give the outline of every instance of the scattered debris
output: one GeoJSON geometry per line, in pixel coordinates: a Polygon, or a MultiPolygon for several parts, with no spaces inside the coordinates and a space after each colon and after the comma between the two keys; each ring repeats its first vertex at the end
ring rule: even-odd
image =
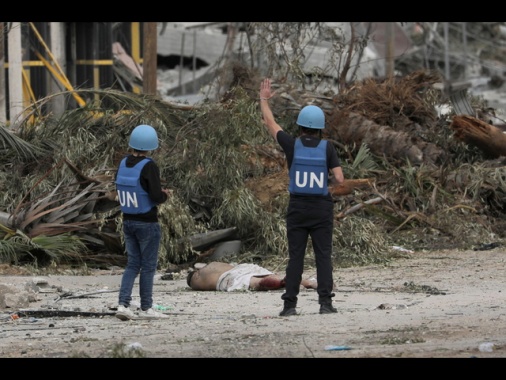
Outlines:
{"type": "Polygon", "coordinates": [[[37,318],[60,317],[95,317],[114,316],[116,312],[103,312],[77,311],[69,310],[47,309],[39,309],[35,310],[25,309],[20,310],[15,313],[20,317],[33,317],[37,318]]]}
{"type": "Polygon", "coordinates": [[[485,243],[473,248],[474,251],[479,251],[490,250],[501,246],[502,244],[499,242],[494,242],[492,243],[485,243]]]}

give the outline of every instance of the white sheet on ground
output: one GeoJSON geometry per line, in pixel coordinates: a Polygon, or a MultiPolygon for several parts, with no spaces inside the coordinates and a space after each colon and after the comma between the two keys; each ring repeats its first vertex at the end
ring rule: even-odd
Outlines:
{"type": "Polygon", "coordinates": [[[221,291],[248,290],[251,277],[256,276],[264,276],[274,273],[255,264],[245,263],[247,264],[238,264],[233,268],[226,272],[221,275],[217,283],[216,290],[221,291]]]}

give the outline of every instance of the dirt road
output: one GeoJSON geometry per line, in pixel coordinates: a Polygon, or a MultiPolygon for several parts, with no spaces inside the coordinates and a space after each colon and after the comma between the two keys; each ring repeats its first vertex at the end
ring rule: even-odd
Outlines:
{"type": "MultiPolygon", "coordinates": [[[[69,357],[128,357],[136,353],[143,357],[160,358],[464,358],[506,357],[506,317],[505,266],[506,252],[499,247],[489,251],[456,251],[418,252],[405,259],[397,259],[388,266],[373,266],[339,269],[335,271],[337,290],[334,303],[340,312],[332,315],[320,315],[315,290],[304,290],[300,293],[297,316],[279,317],[282,292],[200,292],[189,289],[183,277],[163,281],[161,272],[156,276],[154,298],[156,303],[166,308],[170,318],[165,320],[139,321],[121,321],[113,316],[122,272],[101,271],[91,276],[45,276],[46,285],[38,290],[29,306],[18,310],[0,310],[0,357],[46,358],[69,357]],[[23,314],[22,310],[49,310],[70,311],[66,316],[23,314]],[[11,319],[14,311],[20,311],[20,319],[11,319]],[[337,346],[342,350],[328,350],[329,346],[337,346]],[[84,311],[89,315],[76,315],[84,311]]],[[[19,289],[20,294],[33,288],[34,276],[17,276],[1,275],[0,289],[19,289]]]]}

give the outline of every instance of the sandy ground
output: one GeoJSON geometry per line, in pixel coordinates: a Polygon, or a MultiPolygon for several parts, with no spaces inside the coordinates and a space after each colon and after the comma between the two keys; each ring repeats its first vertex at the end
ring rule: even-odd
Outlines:
{"type": "MultiPolygon", "coordinates": [[[[156,276],[154,294],[155,303],[166,308],[169,319],[155,320],[122,321],[114,317],[121,271],[101,271],[91,276],[42,276],[48,283],[36,288],[35,297],[28,306],[17,310],[0,310],[0,358],[100,358],[141,356],[152,358],[481,358],[506,356],[505,252],[500,247],[489,251],[459,251],[417,252],[404,259],[397,259],[388,266],[369,266],[335,270],[337,289],[334,304],[340,312],[330,315],[319,315],[316,291],[301,290],[297,316],[279,317],[282,291],[262,292],[200,292],[189,289],[182,275],[174,280],[164,280],[161,272],[156,276]],[[36,310],[69,311],[69,315],[37,315],[36,310]],[[72,315],[83,311],[90,315],[72,315]]],[[[17,276],[1,275],[0,288],[30,292],[41,276],[17,276]]],[[[133,300],[138,302],[136,285],[133,300]]]]}

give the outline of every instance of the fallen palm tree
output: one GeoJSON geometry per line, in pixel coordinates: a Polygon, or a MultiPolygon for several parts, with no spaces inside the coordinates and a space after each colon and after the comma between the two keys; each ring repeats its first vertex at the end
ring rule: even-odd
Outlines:
{"type": "Polygon", "coordinates": [[[437,144],[436,137],[439,132],[436,128],[437,117],[432,103],[438,98],[431,85],[442,80],[438,72],[420,70],[401,78],[393,77],[388,77],[383,80],[369,78],[353,84],[334,97],[333,102],[335,106],[328,114],[328,134],[331,138],[344,144],[352,144],[359,147],[363,144],[367,144],[372,153],[390,160],[403,161],[409,160],[411,164],[417,165],[424,164],[437,164],[443,161],[446,155],[445,149],[437,144]]]}
{"type": "Polygon", "coordinates": [[[441,161],[446,152],[443,149],[433,144],[424,141],[404,131],[397,131],[388,126],[383,125],[379,125],[359,114],[355,113],[345,114],[341,113],[333,119],[336,120],[331,126],[330,134],[337,136],[336,139],[344,144],[366,144],[374,154],[396,160],[404,161],[408,160],[413,164],[418,165],[423,163],[434,164],[441,161]]]}
{"type": "MultiPolygon", "coordinates": [[[[86,263],[115,264],[124,262],[125,255],[121,238],[121,222],[114,197],[113,179],[118,162],[126,153],[126,141],[133,125],[144,123],[155,125],[160,132],[161,147],[154,157],[158,163],[163,182],[173,190],[173,196],[158,209],[162,228],[161,265],[187,262],[196,258],[191,236],[235,227],[242,244],[240,259],[262,260],[277,258],[284,260],[288,252],[284,217],[288,200],[286,160],[279,148],[261,125],[257,99],[241,87],[230,90],[224,103],[204,104],[191,110],[178,108],[154,98],[114,92],[101,92],[116,106],[90,110],[80,109],[66,113],[56,120],[48,117],[38,125],[20,124],[15,140],[12,133],[6,135],[6,154],[0,157],[0,162],[6,170],[0,172],[2,193],[0,218],[4,223],[0,256],[9,258],[21,251],[31,254],[50,248],[49,241],[70,237],[86,245],[86,251],[80,251],[70,244],[57,246],[77,253],[86,263]],[[40,148],[39,155],[19,154],[15,150],[40,148]],[[25,245],[19,250],[21,240],[25,245]]],[[[449,154],[444,127],[435,128],[428,105],[417,94],[414,101],[410,100],[408,90],[382,99],[378,96],[388,91],[389,86],[382,84],[379,89],[368,88],[381,102],[360,101],[360,97],[353,98],[362,108],[334,102],[331,96],[319,97],[300,91],[285,92],[294,98],[287,103],[288,95],[272,98],[273,110],[285,118],[288,132],[297,132],[289,126],[300,105],[319,102],[328,114],[327,137],[338,149],[346,179],[345,183],[331,189],[336,205],[336,216],[344,209],[347,217],[337,218],[335,246],[347,262],[383,260],[389,239],[396,239],[396,245],[402,244],[399,232],[409,235],[408,248],[418,247],[425,241],[421,238],[412,238],[417,227],[454,237],[462,236],[458,243],[462,245],[468,240],[490,235],[487,227],[472,230],[477,234],[450,233],[452,228],[467,229],[467,217],[474,223],[483,214],[501,214],[502,190],[506,185],[499,183],[499,175],[488,183],[473,182],[471,191],[466,183],[450,181],[451,177],[461,181],[462,175],[453,175],[454,165],[434,165],[444,154],[449,154]],[[351,124],[337,125],[331,115],[350,116],[351,124]],[[405,108],[392,110],[401,94],[408,97],[405,108]],[[476,207],[483,198],[490,203],[490,207],[476,207]],[[372,201],[384,193],[386,201],[372,201]],[[371,106],[372,119],[367,116],[367,106],[371,106]],[[469,202],[469,208],[452,206],[469,202]],[[422,215],[426,215],[431,224],[423,223],[422,215]],[[480,199],[468,199],[470,193],[480,199]],[[413,160],[421,165],[408,165],[413,160]],[[500,189],[492,192],[493,185],[500,189]]],[[[415,89],[421,90],[424,84],[416,81],[415,89]]],[[[489,174],[478,172],[476,179],[489,174]]],[[[244,83],[255,83],[254,78],[244,83]]]]}

